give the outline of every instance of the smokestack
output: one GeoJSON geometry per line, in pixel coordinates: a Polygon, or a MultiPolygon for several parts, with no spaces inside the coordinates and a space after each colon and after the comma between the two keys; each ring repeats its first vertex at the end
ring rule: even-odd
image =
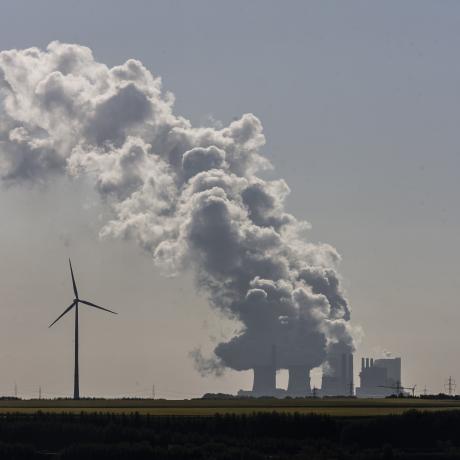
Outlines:
{"type": "Polygon", "coordinates": [[[347,385],[347,355],[344,353],[342,353],[341,360],[341,374],[340,378],[341,382],[345,385],[347,385]]]}
{"type": "Polygon", "coordinates": [[[367,368],[371,367],[369,365],[369,358],[366,358],[366,368],[367,368]]]}
{"type": "Polygon", "coordinates": [[[370,360],[370,366],[373,367],[374,365],[374,360],[372,357],[370,360]]]}
{"type": "Polygon", "coordinates": [[[289,379],[287,391],[288,395],[293,396],[303,396],[310,395],[311,391],[310,384],[310,372],[308,368],[304,366],[293,366],[289,368],[289,379]]]}
{"type": "Polygon", "coordinates": [[[347,384],[349,385],[351,384],[353,388],[354,378],[353,359],[353,354],[350,353],[348,356],[348,380],[347,384]]]}
{"type": "Polygon", "coordinates": [[[361,369],[362,371],[365,367],[365,359],[363,356],[361,363],[361,369]]]}

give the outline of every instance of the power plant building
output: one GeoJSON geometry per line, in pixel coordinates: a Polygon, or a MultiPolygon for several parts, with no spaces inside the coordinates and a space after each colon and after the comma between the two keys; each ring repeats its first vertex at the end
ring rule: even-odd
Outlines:
{"type": "Polygon", "coordinates": [[[289,377],[288,386],[286,391],[286,395],[294,397],[299,397],[310,396],[311,392],[310,383],[310,370],[308,367],[300,366],[293,366],[288,369],[289,373],[289,377]]]}
{"type": "Polygon", "coordinates": [[[287,389],[276,388],[277,356],[277,350],[274,344],[271,350],[270,363],[262,366],[257,366],[253,368],[253,385],[252,390],[248,391],[242,390],[238,392],[238,396],[245,396],[258,397],[267,396],[284,397],[288,396],[295,397],[302,397],[311,396],[310,379],[310,370],[308,366],[302,365],[293,365],[288,368],[289,378],[287,389]]]}
{"type": "MultiPolygon", "coordinates": [[[[328,358],[328,365],[323,373],[321,389],[314,394],[321,396],[355,396],[365,398],[382,398],[402,392],[401,377],[401,357],[376,359],[366,357],[361,360],[360,387],[354,387],[354,370],[353,353],[333,353],[328,358]]],[[[238,391],[239,396],[245,396],[260,397],[265,396],[284,397],[288,396],[295,397],[305,397],[312,396],[310,384],[310,370],[307,366],[297,365],[288,368],[289,378],[287,389],[276,388],[277,358],[276,346],[272,346],[267,365],[253,367],[254,377],[252,390],[247,391],[243,390],[238,391]]]]}
{"type": "Polygon", "coordinates": [[[257,396],[274,396],[276,393],[276,347],[277,346],[273,345],[271,350],[270,363],[264,366],[258,366],[253,368],[254,376],[252,392],[252,395],[257,396]]]}
{"type": "Polygon", "coordinates": [[[354,394],[354,387],[353,354],[349,353],[336,353],[328,357],[328,368],[326,372],[323,372],[322,383],[320,394],[323,396],[346,396],[354,394]]]}
{"type": "Polygon", "coordinates": [[[366,358],[362,358],[361,364],[360,381],[360,387],[356,388],[356,396],[366,398],[372,398],[385,397],[400,392],[401,384],[401,358],[386,358],[380,359],[366,358]]]}

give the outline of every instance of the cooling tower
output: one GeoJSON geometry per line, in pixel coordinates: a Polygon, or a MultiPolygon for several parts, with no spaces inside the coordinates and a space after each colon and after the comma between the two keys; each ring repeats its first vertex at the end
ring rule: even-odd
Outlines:
{"type": "Polygon", "coordinates": [[[269,360],[270,364],[261,366],[255,366],[253,370],[254,374],[253,389],[253,393],[257,396],[268,396],[276,394],[276,345],[272,345],[271,350],[270,358],[269,360]]]}
{"type": "Polygon", "coordinates": [[[253,369],[254,373],[253,392],[256,396],[267,396],[274,395],[276,391],[276,368],[272,366],[258,366],[253,369]]]}
{"type": "Polygon", "coordinates": [[[290,396],[305,396],[310,395],[311,391],[310,386],[310,372],[309,368],[302,366],[293,366],[289,368],[289,380],[288,384],[287,393],[290,396]]]}

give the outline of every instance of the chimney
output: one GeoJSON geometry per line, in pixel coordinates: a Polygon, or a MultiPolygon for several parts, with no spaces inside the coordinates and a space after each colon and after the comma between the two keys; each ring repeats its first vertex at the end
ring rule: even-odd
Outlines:
{"type": "Polygon", "coordinates": [[[348,356],[348,378],[347,385],[349,385],[351,384],[353,388],[354,378],[353,359],[354,358],[352,353],[351,352],[348,356]]]}
{"type": "Polygon", "coordinates": [[[363,356],[361,363],[361,369],[362,371],[365,367],[365,359],[363,356]]]}
{"type": "Polygon", "coordinates": [[[341,358],[341,373],[340,380],[343,385],[347,385],[347,355],[344,353],[343,353],[341,358]]]}
{"type": "Polygon", "coordinates": [[[370,367],[369,366],[369,358],[366,358],[366,368],[370,367]]]}
{"type": "Polygon", "coordinates": [[[373,367],[374,365],[374,360],[372,357],[370,360],[370,366],[373,367]]]}

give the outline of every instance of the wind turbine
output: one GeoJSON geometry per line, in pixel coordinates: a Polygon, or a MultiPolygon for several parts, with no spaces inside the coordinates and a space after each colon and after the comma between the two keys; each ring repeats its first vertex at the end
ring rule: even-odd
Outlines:
{"type": "Polygon", "coordinates": [[[75,297],[72,303],[49,327],[51,327],[65,315],[75,307],[75,357],[74,380],[74,399],[76,400],[80,399],[79,392],[79,348],[78,309],[79,303],[115,314],[117,313],[108,309],[102,307],[88,301],[80,299],[78,295],[78,292],[74,276],[71,262],[69,257],[69,263],[73,286],[73,289],[75,297]]]}

